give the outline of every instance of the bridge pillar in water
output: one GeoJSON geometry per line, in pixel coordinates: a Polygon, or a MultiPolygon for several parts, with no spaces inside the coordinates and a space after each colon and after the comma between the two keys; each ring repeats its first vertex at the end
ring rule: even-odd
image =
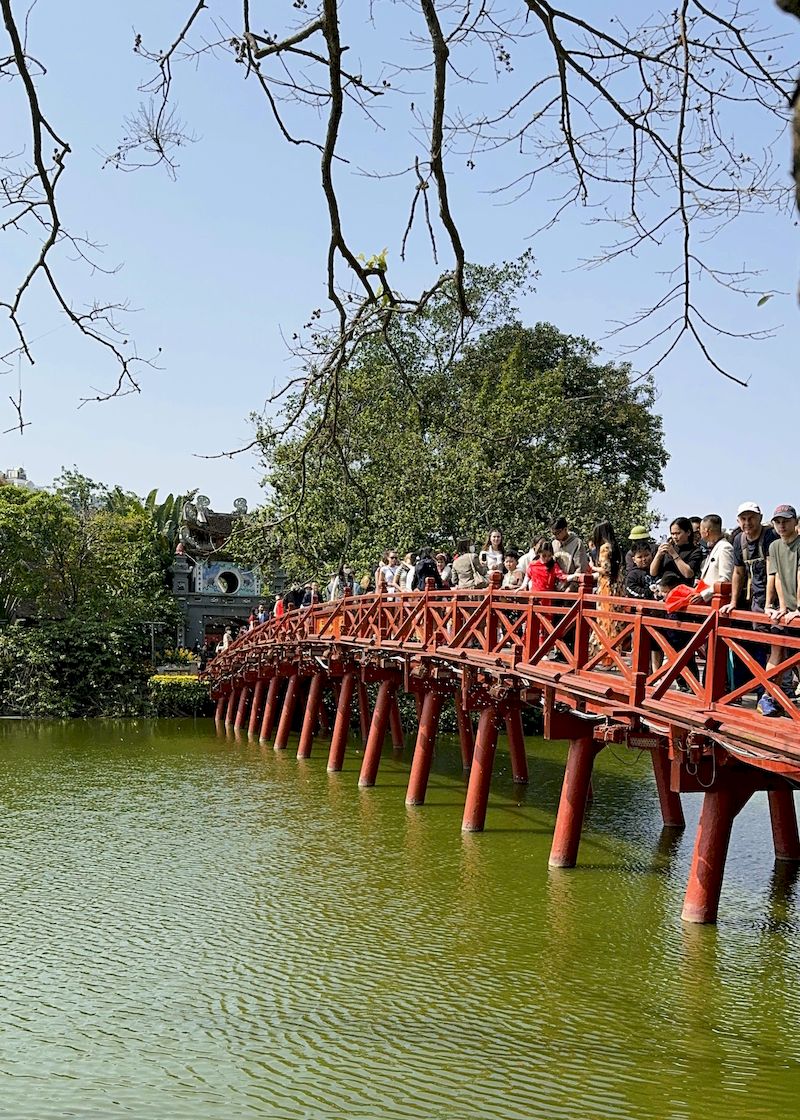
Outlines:
{"type": "Polygon", "coordinates": [[[464,811],[462,821],[462,830],[467,832],[482,831],[485,824],[492,770],[497,743],[498,731],[498,715],[494,706],[487,706],[481,713],[470,774],[464,811]]]}
{"type": "Polygon", "coordinates": [[[314,732],[318,719],[326,677],[325,672],[319,671],[314,674],[311,679],[297,753],[297,759],[309,758],[311,754],[314,732]]]}
{"type": "Polygon", "coordinates": [[[289,679],[273,746],[275,750],[283,750],[287,747],[292,725],[300,687],[299,675],[295,672],[289,679]]]}
{"type": "Polygon", "coordinates": [[[461,698],[458,694],[455,699],[455,707],[462,759],[462,767],[465,772],[469,771],[471,767],[474,753],[474,732],[471,714],[463,706],[461,698]]]}
{"type": "Polygon", "coordinates": [[[651,751],[652,762],[664,827],[685,829],[685,819],[679,793],[671,789],[670,779],[671,773],[671,766],[667,750],[662,748],[657,748],[651,751]]]}
{"type": "Polygon", "coordinates": [[[352,702],[356,684],[356,671],[348,671],[344,673],[339,691],[336,714],[329,752],[327,768],[329,772],[338,772],[342,769],[351,720],[352,702]]]}
{"type": "Polygon", "coordinates": [[[362,742],[366,744],[369,736],[371,720],[370,714],[369,699],[366,685],[363,680],[358,680],[358,698],[360,725],[362,742]]]}
{"type": "Polygon", "coordinates": [[[571,739],[559,803],[553,840],[548,864],[553,867],[575,867],[591,782],[594,759],[603,745],[596,743],[592,735],[576,739],[571,739]]]}
{"type": "Polygon", "coordinates": [[[225,711],[228,699],[224,694],[220,694],[216,701],[215,716],[215,721],[219,723],[224,721],[225,711]]]}
{"type": "Polygon", "coordinates": [[[727,853],[734,819],[752,795],[753,787],[742,782],[738,785],[707,791],[704,795],[689,878],[681,917],[686,922],[708,924],[716,922],[727,853]]]}
{"type": "Polygon", "coordinates": [[[770,790],[768,796],[775,855],[777,861],[800,861],[800,841],[793,793],[791,787],[786,789],[770,790]]]}
{"type": "Polygon", "coordinates": [[[259,735],[260,741],[265,742],[271,738],[275,725],[280,685],[280,678],[275,674],[269,681],[259,735]]]}
{"type": "Polygon", "coordinates": [[[225,727],[232,726],[235,714],[235,707],[238,697],[238,690],[233,686],[228,696],[228,700],[226,708],[225,719],[225,727]]]}
{"type": "Polygon", "coordinates": [[[393,748],[396,750],[401,750],[405,747],[404,738],[404,734],[399,704],[396,693],[392,699],[390,710],[390,726],[393,748]]]}
{"type": "Polygon", "coordinates": [[[528,783],[529,779],[527,760],[522,723],[521,711],[518,706],[513,706],[506,715],[505,721],[512,772],[513,782],[521,784],[528,783]]]}
{"type": "Polygon", "coordinates": [[[248,737],[253,738],[255,737],[262,705],[265,686],[265,682],[263,678],[259,678],[256,682],[252,697],[248,727],[248,737]]]}
{"type": "Polygon", "coordinates": [[[235,730],[241,730],[245,722],[247,710],[247,702],[249,697],[250,691],[247,685],[243,685],[241,690],[239,696],[234,725],[235,730]]]}
{"type": "Polygon", "coordinates": [[[389,722],[391,703],[397,686],[395,680],[383,679],[380,684],[370,726],[359,778],[359,787],[370,787],[374,786],[379,765],[382,748],[389,722]]]}
{"type": "Polygon", "coordinates": [[[324,703],[320,702],[318,713],[318,717],[317,730],[321,733],[326,733],[330,732],[331,728],[328,713],[324,703]]]}
{"type": "Polygon", "coordinates": [[[418,728],[405,804],[412,806],[424,804],[441,711],[445,697],[440,691],[434,689],[426,692],[423,703],[421,717],[418,728]]]}

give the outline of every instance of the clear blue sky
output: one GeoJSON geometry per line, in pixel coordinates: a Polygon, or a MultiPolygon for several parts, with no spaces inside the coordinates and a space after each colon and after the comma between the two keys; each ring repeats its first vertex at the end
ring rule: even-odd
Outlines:
{"type": "MultiPolygon", "coordinates": [[[[231,63],[211,60],[179,70],[175,82],[180,111],[199,141],[182,151],[176,183],[159,170],[125,174],[102,168],[102,152],[113,149],[125,118],[138,104],[143,65],[132,52],[134,26],[154,46],[166,46],[188,3],[39,0],[31,17],[31,48],[49,68],[39,85],[43,106],[73,148],[60,206],[66,225],[106,244],[105,262],[125,265],[115,277],[88,279],[64,261],[60,274],[76,303],[103,292],[137,307],[130,329],[144,355],[161,347],[162,372],[144,372],[140,395],[77,409],[89,386],[109,386],[115,372],[101,352],[63,326],[50,301],[38,297],[29,304],[27,319],[38,362],[21,370],[26,412],[32,424],[24,433],[3,436],[2,466],[24,465],[33,480],[46,484],[64,464],[141,493],[200,487],[220,510],[241,494],[253,505],[260,499],[258,463],[249,455],[209,463],[198,456],[233,449],[251,438],[248,416],[292,371],[284,340],[322,303],[326,233],[316,152],[289,148],[280,140],[257,93],[231,63]]],[[[775,339],[756,346],[725,341],[718,352],[751,382],[746,390],[723,380],[686,344],[657,373],[670,460],[665,491],[654,503],[669,516],[719,511],[729,524],[741,499],[800,502],[800,481],[788,466],[800,409],[798,313],[794,297],[800,265],[794,222],[778,216],[731,225],[722,235],[728,260],[762,265],[761,288],[786,292],[754,315],[755,298],[740,310],[750,325],[780,325],[775,339]]],[[[594,271],[573,268],[601,234],[574,213],[532,243],[542,278],[521,307],[525,321],[549,320],[562,329],[600,339],[611,322],[640,308],[662,264],[656,255],[594,271]]],[[[452,162],[453,203],[469,259],[486,262],[518,256],[541,221],[542,197],[531,194],[513,206],[503,206],[485,190],[514,171],[509,155],[469,176],[458,158],[452,162]]],[[[388,245],[397,285],[410,291],[437,273],[422,237],[415,237],[408,264],[397,261],[409,191],[394,181],[369,182],[352,169],[337,169],[351,244],[369,254],[388,245]]],[[[360,128],[355,139],[361,161],[391,167],[395,154],[391,132],[360,128]]],[[[1,238],[0,289],[5,290],[31,252],[31,243],[13,235],[1,238]]],[[[766,6],[764,19],[792,37],[789,49],[800,55],[800,38],[790,20],[766,6]]],[[[16,149],[25,135],[5,113],[0,152],[16,149]]],[[[17,378],[11,374],[0,388],[14,392],[17,378]]],[[[403,20],[403,7],[392,7],[392,19],[403,20]]],[[[423,94],[429,78],[421,72],[418,87],[423,94]]],[[[0,89],[7,102],[12,95],[7,82],[0,89]]],[[[619,356],[611,344],[604,355],[619,356]]]]}

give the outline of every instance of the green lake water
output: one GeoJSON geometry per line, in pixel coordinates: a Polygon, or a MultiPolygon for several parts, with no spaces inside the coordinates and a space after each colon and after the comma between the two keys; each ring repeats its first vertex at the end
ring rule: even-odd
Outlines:
{"type": "Polygon", "coordinates": [[[688,826],[683,834],[662,833],[649,759],[611,747],[598,758],[591,808],[576,870],[548,871],[547,861],[565,754],[564,745],[527,739],[531,785],[513,786],[502,740],[484,834],[461,835],[464,784],[456,742],[440,742],[424,808],[403,805],[411,753],[385,751],[375,789],[357,789],[360,753],[351,742],[344,772],[328,775],[324,742],[304,764],[293,755],[218,736],[211,721],[38,724],[0,723],[0,937],[0,1116],[22,1120],[316,1118],[533,1118],[795,1118],[800,1106],[800,911],[796,881],[773,861],[765,795],[758,795],[735,823],[718,927],[684,927],[679,918],[700,798],[685,797],[688,826]]]}

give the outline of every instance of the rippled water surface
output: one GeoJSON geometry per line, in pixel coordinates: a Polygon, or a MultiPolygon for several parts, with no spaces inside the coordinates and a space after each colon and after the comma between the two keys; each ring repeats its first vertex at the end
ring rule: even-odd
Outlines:
{"type": "Polygon", "coordinates": [[[440,743],[425,807],[403,806],[411,752],[384,753],[376,789],[357,789],[360,753],[351,742],[344,773],[328,775],[324,743],[309,761],[217,735],[208,721],[53,725],[0,724],[2,858],[0,862],[0,1115],[17,1118],[403,1118],[794,1118],[800,1081],[800,919],[795,882],[774,869],[765,794],[756,798],[736,822],[718,928],[685,927],[679,917],[699,804],[686,797],[689,826],[683,835],[662,834],[649,760],[609,748],[598,758],[594,799],[575,871],[548,872],[547,861],[565,748],[529,738],[530,787],[514,787],[501,742],[485,834],[461,836],[464,783],[456,744],[440,743]]]}

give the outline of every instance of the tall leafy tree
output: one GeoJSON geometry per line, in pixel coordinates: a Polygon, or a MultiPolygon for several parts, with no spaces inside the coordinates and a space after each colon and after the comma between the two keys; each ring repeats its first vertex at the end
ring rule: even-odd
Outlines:
{"type": "Polygon", "coordinates": [[[261,428],[267,502],[245,529],[240,547],[252,554],[278,546],[284,567],[294,577],[322,574],[345,558],[368,571],[387,545],[405,547],[440,543],[449,547],[462,534],[481,536],[493,525],[501,525],[508,539],[524,546],[558,514],[566,514],[582,531],[606,517],[623,530],[629,522],[647,520],[651,493],[661,488],[666,455],[660,418],[652,412],[656,396],[650,377],[634,377],[629,365],[601,362],[599,348],[584,337],[566,335],[547,323],[525,328],[518,320],[512,295],[525,278],[527,263],[468,271],[472,299],[485,309],[472,334],[465,335],[458,315],[457,294],[446,284],[421,314],[396,322],[369,341],[343,373],[335,440],[321,440],[318,434],[328,402],[322,395],[288,444],[261,428]]]}

